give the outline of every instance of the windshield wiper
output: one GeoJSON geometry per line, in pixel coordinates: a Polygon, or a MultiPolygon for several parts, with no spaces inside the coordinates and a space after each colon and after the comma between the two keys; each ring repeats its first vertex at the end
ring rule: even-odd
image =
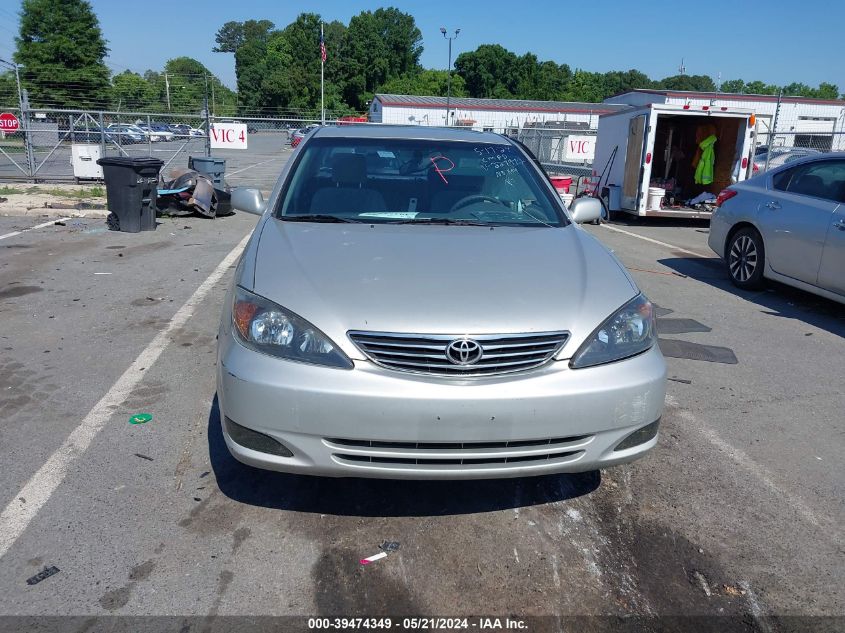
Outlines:
{"type": "Polygon", "coordinates": [[[394,222],[394,224],[423,224],[446,225],[475,226],[490,226],[490,223],[463,219],[437,218],[415,218],[394,222]]]}
{"type": "Polygon", "coordinates": [[[291,215],[281,216],[280,219],[284,221],[299,222],[335,223],[363,223],[359,220],[323,214],[307,214],[303,215],[291,215]]]}

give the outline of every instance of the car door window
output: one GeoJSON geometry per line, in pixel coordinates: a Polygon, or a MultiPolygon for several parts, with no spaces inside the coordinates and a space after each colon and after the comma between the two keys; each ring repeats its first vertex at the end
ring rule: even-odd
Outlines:
{"type": "Polygon", "coordinates": [[[803,195],[838,202],[845,202],[845,161],[835,160],[806,163],[778,173],[773,178],[772,184],[775,189],[798,195],[803,195]]]}

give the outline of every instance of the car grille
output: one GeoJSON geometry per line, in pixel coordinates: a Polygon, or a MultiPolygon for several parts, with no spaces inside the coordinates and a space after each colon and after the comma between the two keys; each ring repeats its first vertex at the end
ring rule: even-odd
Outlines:
{"type": "Polygon", "coordinates": [[[516,464],[539,461],[543,462],[563,460],[574,455],[580,455],[584,451],[574,451],[561,453],[524,456],[477,458],[402,458],[340,454],[336,454],[337,459],[349,462],[379,464],[393,464],[425,466],[462,465],[516,464]]]}
{"type": "Polygon", "coordinates": [[[376,468],[411,468],[415,470],[454,468],[457,472],[468,467],[477,469],[528,466],[541,466],[576,461],[584,454],[586,446],[593,440],[592,434],[575,436],[526,440],[454,442],[410,442],[328,438],[322,440],[332,453],[332,458],[337,462],[353,466],[376,468]]]}
{"type": "Polygon", "coordinates": [[[457,335],[437,335],[350,331],[348,336],[368,358],[380,366],[400,371],[453,377],[498,375],[536,368],[546,363],[558,352],[568,339],[569,332],[553,332],[518,334],[492,334],[465,336],[457,335]],[[468,339],[481,346],[481,359],[472,364],[461,365],[451,361],[447,355],[447,348],[451,343],[468,339]]]}

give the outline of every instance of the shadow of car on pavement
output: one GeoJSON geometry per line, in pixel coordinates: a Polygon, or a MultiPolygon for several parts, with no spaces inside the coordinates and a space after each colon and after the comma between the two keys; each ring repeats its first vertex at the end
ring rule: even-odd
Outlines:
{"type": "Polygon", "coordinates": [[[436,516],[488,512],[536,505],[575,498],[595,491],[601,483],[600,471],[509,479],[440,481],[366,479],[362,478],[327,478],[265,471],[242,464],[233,458],[227,449],[222,433],[218,400],[215,394],[208,418],[208,446],[210,459],[219,490],[232,500],[251,505],[275,509],[333,515],[373,517],[436,516]]]}
{"type": "Polygon", "coordinates": [[[659,259],[658,262],[672,270],[759,305],[763,314],[798,320],[841,337],[845,339],[845,305],[787,285],[767,280],[764,289],[755,291],[745,291],[738,288],[731,283],[723,262],[719,258],[681,257],[659,259]]]}

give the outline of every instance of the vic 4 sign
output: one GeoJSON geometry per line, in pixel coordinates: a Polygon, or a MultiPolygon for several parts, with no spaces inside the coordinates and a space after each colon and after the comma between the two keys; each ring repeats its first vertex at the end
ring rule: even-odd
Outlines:
{"type": "Polygon", "coordinates": [[[246,124],[238,123],[214,123],[211,127],[211,134],[210,138],[211,148],[216,149],[247,149],[247,128],[246,124]]]}
{"type": "Polygon", "coordinates": [[[18,130],[20,126],[20,123],[18,119],[14,114],[10,113],[2,113],[0,116],[0,131],[7,132],[13,132],[18,130]]]}

